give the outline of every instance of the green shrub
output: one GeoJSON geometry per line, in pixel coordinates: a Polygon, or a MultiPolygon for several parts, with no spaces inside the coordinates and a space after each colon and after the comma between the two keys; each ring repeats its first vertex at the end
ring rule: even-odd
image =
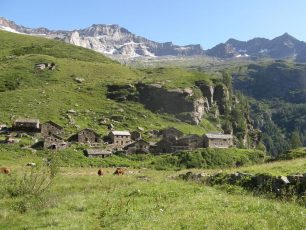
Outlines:
{"type": "Polygon", "coordinates": [[[277,157],[277,160],[289,160],[297,158],[302,158],[306,157],[306,148],[297,148],[299,149],[295,149],[289,150],[285,152],[277,157]]]}
{"type": "Polygon", "coordinates": [[[42,194],[49,189],[52,183],[53,179],[55,175],[54,167],[48,167],[44,166],[42,167],[36,166],[38,167],[33,167],[29,170],[31,171],[25,170],[22,176],[15,173],[8,177],[4,179],[4,193],[5,193],[12,197],[25,196],[38,196],[42,194]]]}

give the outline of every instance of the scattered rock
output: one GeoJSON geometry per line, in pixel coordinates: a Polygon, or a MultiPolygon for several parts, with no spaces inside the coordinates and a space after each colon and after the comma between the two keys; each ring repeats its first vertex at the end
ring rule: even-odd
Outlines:
{"type": "Polygon", "coordinates": [[[137,179],[145,181],[149,181],[149,177],[145,176],[137,176],[137,179]]]}
{"type": "Polygon", "coordinates": [[[189,180],[198,181],[202,180],[210,175],[206,174],[207,173],[194,173],[190,171],[184,174],[180,174],[179,177],[180,178],[184,180],[188,180],[187,181],[189,180]]]}
{"type": "Polygon", "coordinates": [[[67,113],[76,114],[77,112],[75,110],[71,109],[70,108],[67,112],[67,113]]]}
{"type": "Polygon", "coordinates": [[[73,79],[78,83],[82,83],[86,80],[83,78],[77,78],[79,77],[73,79]]]}
{"type": "Polygon", "coordinates": [[[285,184],[289,184],[290,183],[287,177],[285,176],[281,176],[279,179],[285,184]]]}
{"type": "Polygon", "coordinates": [[[143,132],[144,130],[145,129],[141,127],[137,127],[138,130],[143,132]]]}

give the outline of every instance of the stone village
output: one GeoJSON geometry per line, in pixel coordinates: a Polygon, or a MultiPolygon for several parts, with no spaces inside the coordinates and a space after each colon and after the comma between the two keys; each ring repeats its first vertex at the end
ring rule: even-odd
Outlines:
{"type": "Polygon", "coordinates": [[[1,133],[7,136],[4,143],[18,143],[20,137],[24,134],[28,134],[37,138],[35,142],[41,142],[44,149],[55,150],[61,150],[66,148],[73,144],[79,144],[85,146],[84,154],[89,157],[100,157],[102,158],[110,156],[114,153],[129,154],[147,153],[158,154],[164,154],[190,150],[201,148],[228,148],[233,146],[233,136],[229,134],[217,133],[208,133],[201,136],[195,134],[185,135],[176,128],[172,127],[160,130],[153,130],[149,131],[155,142],[142,139],[143,128],[139,127],[137,131],[128,131],[110,130],[108,136],[102,136],[90,128],[83,129],[67,138],[65,138],[65,132],[63,127],[52,121],[48,121],[42,124],[38,119],[23,118],[15,120],[11,128],[4,125],[0,126],[1,133]]]}

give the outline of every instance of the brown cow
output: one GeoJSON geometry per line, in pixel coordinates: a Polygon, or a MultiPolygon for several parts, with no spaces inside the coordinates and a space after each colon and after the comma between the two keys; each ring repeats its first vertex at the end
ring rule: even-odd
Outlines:
{"type": "Polygon", "coordinates": [[[98,176],[103,176],[105,174],[103,170],[104,169],[99,169],[98,172],[98,176]]]}
{"type": "Polygon", "coordinates": [[[6,174],[10,174],[11,170],[10,169],[5,167],[1,167],[0,169],[0,173],[6,174]]]}
{"type": "Polygon", "coordinates": [[[122,168],[117,168],[115,172],[114,171],[114,175],[119,175],[117,176],[121,175],[124,175],[124,169],[122,168]]]}

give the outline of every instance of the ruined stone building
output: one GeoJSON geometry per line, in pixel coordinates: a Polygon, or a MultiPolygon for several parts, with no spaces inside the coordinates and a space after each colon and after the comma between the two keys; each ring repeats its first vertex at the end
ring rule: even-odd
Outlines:
{"type": "Polygon", "coordinates": [[[188,150],[192,150],[198,148],[203,148],[204,146],[204,144],[203,137],[193,134],[191,135],[189,135],[182,137],[174,142],[173,145],[173,150],[174,152],[188,150]]]}
{"type": "Polygon", "coordinates": [[[126,148],[124,148],[127,152],[127,154],[138,153],[149,153],[150,151],[150,143],[142,139],[138,140],[124,147],[126,148]]]}
{"type": "Polygon", "coordinates": [[[44,148],[46,149],[57,150],[61,150],[66,148],[69,147],[70,144],[63,139],[62,137],[52,134],[50,135],[45,137],[44,140],[44,148]]]}
{"type": "Polygon", "coordinates": [[[99,134],[92,130],[88,128],[86,128],[82,130],[77,134],[77,142],[79,143],[90,144],[97,143],[101,142],[101,138],[99,134]]]}
{"type": "Polygon", "coordinates": [[[167,128],[160,131],[160,136],[162,136],[162,138],[172,140],[176,140],[183,136],[183,133],[179,130],[173,127],[169,127],[171,128],[167,128]]]}
{"type": "Polygon", "coordinates": [[[114,131],[110,132],[109,136],[111,140],[112,144],[116,145],[114,146],[119,146],[123,147],[131,143],[131,135],[129,131],[114,131]]]}
{"type": "Polygon", "coordinates": [[[41,128],[41,132],[44,137],[52,135],[56,135],[60,136],[64,135],[64,131],[63,127],[62,127],[59,125],[51,121],[49,121],[47,122],[43,124],[42,124],[41,128]]]}
{"type": "Polygon", "coordinates": [[[208,133],[203,136],[204,140],[204,147],[209,148],[228,148],[232,146],[233,146],[233,136],[229,134],[215,133],[208,133]]]}
{"type": "Polygon", "coordinates": [[[150,146],[150,152],[155,154],[159,154],[172,153],[173,151],[173,147],[172,149],[173,144],[174,143],[167,139],[162,139],[162,140],[156,143],[155,144],[155,145],[150,146]]]}

